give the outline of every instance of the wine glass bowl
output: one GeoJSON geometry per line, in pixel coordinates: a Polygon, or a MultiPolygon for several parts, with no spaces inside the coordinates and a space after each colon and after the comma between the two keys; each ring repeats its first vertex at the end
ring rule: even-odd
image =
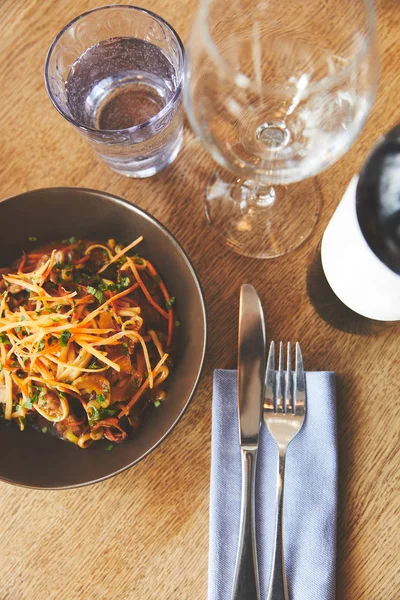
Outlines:
{"type": "Polygon", "coordinates": [[[322,5],[317,1],[284,3],[278,0],[243,1],[202,0],[189,44],[185,96],[186,109],[192,126],[216,161],[234,175],[215,173],[206,191],[206,211],[210,222],[227,243],[243,254],[266,257],[280,255],[296,247],[310,234],[318,215],[319,200],[312,191],[301,199],[302,215],[296,209],[300,202],[289,189],[271,189],[271,185],[300,182],[326,169],[347,151],[359,133],[368,115],[376,93],[377,65],[374,37],[373,5],[369,0],[357,0],[350,5],[344,0],[331,0],[322,5]],[[243,239],[243,214],[251,225],[247,241],[243,239]],[[300,217],[308,222],[301,227],[297,221],[300,217]],[[274,236],[265,234],[266,223],[274,236]],[[291,217],[288,225],[288,208],[284,204],[289,205],[291,217]],[[283,228],[290,231],[289,235],[280,233],[283,228]]]}

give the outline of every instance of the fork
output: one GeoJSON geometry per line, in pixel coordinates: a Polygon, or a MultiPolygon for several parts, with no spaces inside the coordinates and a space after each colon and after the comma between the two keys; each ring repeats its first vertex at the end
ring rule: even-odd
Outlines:
{"type": "Polygon", "coordinates": [[[275,343],[271,341],[267,364],[266,383],[263,410],[264,421],[278,448],[279,457],[278,461],[276,497],[277,504],[271,573],[268,591],[267,600],[281,600],[283,588],[284,599],[289,600],[286,574],[284,560],[284,533],[283,512],[285,465],[287,449],[290,443],[303,426],[306,410],[306,391],[303,361],[299,343],[295,344],[295,369],[293,374],[291,366],[291,343],[287,344],[287,355],[286,372],[284,372],[283,343],[279,342],[279,357],[278,372],[275,371],[275,343]]]}

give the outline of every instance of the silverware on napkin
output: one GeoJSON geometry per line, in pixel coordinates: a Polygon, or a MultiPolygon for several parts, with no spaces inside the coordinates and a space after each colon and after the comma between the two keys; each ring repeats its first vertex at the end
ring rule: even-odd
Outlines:
{"type": "Polygon", "coordinates": [[[242,487],[239,541],[236,563],[232,596],[232,600],[259,600],[260,596],[255,533],[255,476],[259,434],[264,393],[266,352],[265,347],[265,331],[264,318],[261,304],[255,289],[250,285],[246,284],[241,287],[240,296],[238,350],[238,403],[239,425],[242,469],[242,487]]]}

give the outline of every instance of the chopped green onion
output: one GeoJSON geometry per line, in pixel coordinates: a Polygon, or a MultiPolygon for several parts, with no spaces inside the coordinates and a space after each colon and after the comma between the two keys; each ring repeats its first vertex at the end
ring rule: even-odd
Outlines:
{"type": "Polygon", "coordinates": [[[153,403],[155,407],[159,407],[161,404],[162,403],[158,400],[155,400],[157,401],[153,401],[155,402],[153,403]]]}
{"type": "Polygon", "coordinates": [[[47,426],[44,426],[44,428],[43,426],[41,430],[44,434],[45,433],[48,431],[48,427],[47,426]]]}
{"type": "Polygon", "coordinates": [[[110,451],[114,448],[114,444],[108,444],[105,449],[106,451],[110,451]]]}
{"type": "Polygon", "coordinates": [[[0,334],[0,344],[10,344],[10,342],[8,336],[5,334],[0,334]]]}
{"type": "Polygon", "coordinates": [[[37,237],[33,236],[31,236],[27,239],[32,242],[33,242],[37,241],[37,237]]]}

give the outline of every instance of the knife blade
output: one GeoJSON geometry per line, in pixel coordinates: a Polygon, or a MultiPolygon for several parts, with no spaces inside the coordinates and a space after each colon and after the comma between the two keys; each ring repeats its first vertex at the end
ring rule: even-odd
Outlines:
{"type": "Polygon", "coordinates": [[[233,586],[232,600],[259,600],[260,596],[255,533],[255,479],[259,432],[261,423],[263,398],[264,394],[266,354],[265,341],[265,327],[262,306],[256,291],[253,286],[246,284],[241,287],[239,313],[238,358],[238,407],[239,429],[242,469],[242,487],[239,541],[233,586]]]}
{"type": "Polygon", "coordinates": [[[241,445],[258,445],[258,439],[262,415],[262,410],[265,380],[266,357],[265,336],[265,327],[262,306],[256,291],[253,286],[246,284],[241,287],[239,317],[238,354],[238,404],[240,439],[241,445]]]}

